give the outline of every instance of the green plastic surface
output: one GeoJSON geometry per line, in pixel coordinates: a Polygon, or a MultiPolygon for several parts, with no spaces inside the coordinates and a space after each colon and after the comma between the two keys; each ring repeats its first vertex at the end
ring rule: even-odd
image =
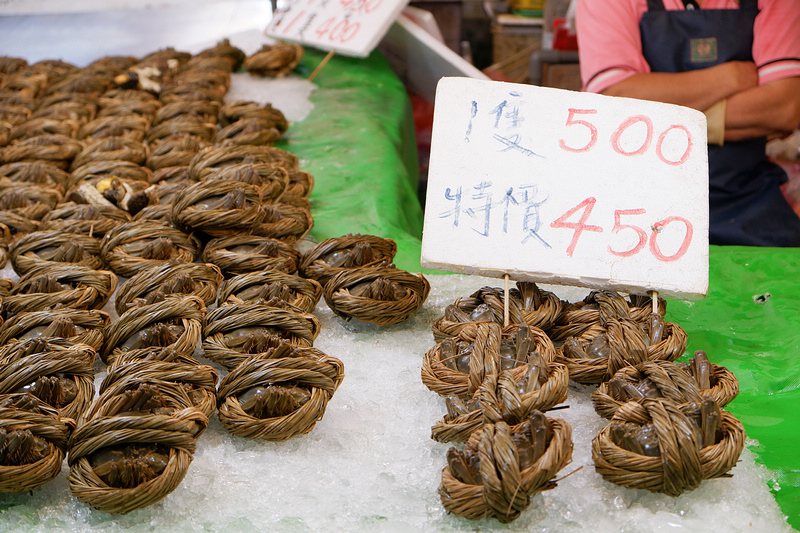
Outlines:
{"type": "Polygon", "coordinates": [[[755,248],[747,247],[711,247],[709,293],[706,299],[698,302],[669,301],[667,319],[682,326],[689,336],[689,344],[684,360],[697,350],[705,350],[712,362],[726,367],[738,377],[740,394],[727,408],[744,423],[748,438],[757,440],[759,444],[751,447],[758,461],[774,472],[776,485],[771,487],[776,500],[794,528],[800,529],[800,397],[800,285],[793,274],[800,271],[800,249],[755,248]]]}
{"type": "MultiPolygon", "coordinates": [[[[697,302],[669,301],[667,319],[683,326],[690,338],[685,360],[697,350],[706,350],[712,362],[733,370],[740,382],[740,394],[727,408],[744,423],[748,437],[757,441],[751,448],[760,462],[775,473],[772,493],[794,529],[800,529],[800,325],[800,284],[794,275],[800,272],[800,249],[710,247],[710,286],[708,298],[697,302]]],[[[286,148],[297,154],[317,181],[311,199],[315,225],[312,235],[319,240],[351,233],[365,233],[394,238],[398,243],[397,267],[420,272],[422,212],[416,199],[417,171],[409,101],[403,86],[377,51],[365,60],[334,56],[313,81],[325,90],[311,94],[319,109],[306,120],[292,126],[286,148]]],[[[307,51],[302,67],[308,75],[324,56],[321,52],[307,51]]]]}
{"type": "MultiPolygon", "coordinates": [[[[422,227],[422,209],[417,198],[418,166],[410,101],[402,83],[394,74],[383,56],[377,51],[365,60],[336,55],[319,71],[314,81],[322,90],[314,91],[310,98],[316,109],[303,121],[291,125],[287,139],[278,145],[298,155],[303,169],[312,173],[316,182],[311,197],[314,225],[311,236],[317,240],[353,233],[369,234],[392,238],[399,244],[395,264],[400,269],[420,271],[419,252],[422,227]]],[[[324,56],[320,51],[306,50],[300,70],[301,74],[309,75],[324,56]]]]}

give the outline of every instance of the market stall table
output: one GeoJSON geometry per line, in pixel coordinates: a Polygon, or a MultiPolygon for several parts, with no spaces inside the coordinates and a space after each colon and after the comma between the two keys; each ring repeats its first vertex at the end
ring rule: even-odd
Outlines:
{"type": "MultiPolygon", "coordinates": [[[[456,297],[467,295],[495,279],[429,274],[433,290],[423,309],[406,322],[385,328],[337,319],[322,302],[316,308],[324,326],[315,346],[345,363],[345,380],[312,433],[281,443],[253,442],[227,435],[215,418],[201,440],[185,481],[170,495],[156,505],[117,517],[93,510],[69,496],[65,469],[55,480],[31,494],[0,494],[0,529],[11,531],[54,530],[249,530],[260,528],[290,531],[353,530],[440,531],[485,529],[583,531],[647,531],[678,527],[688,531],[789,531],[781,510],[795,527],[800,527],[797,466],[793,459],[799,419],[792,404],[797,400],[800,368],[793,360],[800,335],[795,329],[800,286],[788,275],[799,263],[796,250],[716,248],[711,249],[711,285],[707,300],[691,303],[669,301],[667,319],[680,323],[690,336],[688,354],[705,349],[713,362],[728,367],[739,377],[741,394],[728,408],[744,422],[750,441],[732,478],[704,482],[699,489],[677,498],[624,489],[606,483],[593,471],[588,445],[603,423],[588,402],[589,387],[571,387],[568,408],[556,413],[574,425],[575,453],[556,489],[537,496],[519,520],[506,526],[490,519],[475,523],[445,514],[436,492],[448,446],[430,440],[430,428],[444,413],[444,403],[422,385],[419,375],[422,355],[433,343],[430,325],[456,297]]],[[[419,272],[421,209],[416,199],[416,164],[410,108],[405,90],[379,52],[363,60],[335,56],[318,76],[310,100],[314,107],[304,120],[293,123],[282,147],[295,153],[317,182],[311,198],[315,225],[311,235],[317,240],[349,233],[371,233],[398,241],[397,267],[419,272]]],[[[309,49],[298,72],[307,76],[325,55],[309,49]]],[[[564,289],[561,298],[583,298],[581,289],[564,289]]]]}

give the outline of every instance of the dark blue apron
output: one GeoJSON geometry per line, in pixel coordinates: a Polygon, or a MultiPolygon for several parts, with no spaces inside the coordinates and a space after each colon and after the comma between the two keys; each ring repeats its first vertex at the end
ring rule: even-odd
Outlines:
{"type": "MultiPolygon", "coordinates": [[[[788,180],[785,172],[778,166],[768,161],[765,154],[766,137],[736,142],[725,142],[724,146],[708,146],[709,165],[710,243],[722,245],[779,246],[800,246],[800,220],[782,195],[780,185],[788,180]]],[[[753,25],[758,11],[757,0],[740,0],[739,9],[709,9],[665,10],[662,0],[648,0],[648,10],[643,14],[640,24],[643,53],[653,72],[681,72],[706,68],[731,60],[752,61],[753,25]]]]}

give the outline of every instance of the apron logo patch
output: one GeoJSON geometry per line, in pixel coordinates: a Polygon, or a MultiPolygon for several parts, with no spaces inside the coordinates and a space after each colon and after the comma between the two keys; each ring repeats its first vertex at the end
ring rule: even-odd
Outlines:
{"type": "Polygon", "coordinates": [[[690,40],[691,54],[691,61],[694,63],[702,63],[715,61],[718,59],[717,48],[717,39],[713,37],[709,38],[699,38],[690,40]]]}

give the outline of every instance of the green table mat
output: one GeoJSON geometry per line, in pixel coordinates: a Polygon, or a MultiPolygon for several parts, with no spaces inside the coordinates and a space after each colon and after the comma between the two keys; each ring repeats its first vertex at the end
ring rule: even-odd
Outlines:
{"type": "MultiPolygon", "coordinates": [[[[730,368],[740,380],[740,394],[727,408],[745,424],[748,436],[759,443],[751,448],[761,463],[776,473],[771,490],[793,528],[800,529],[800,434],[800,315],[800,284],[795,277],[800,271],[800,250],[739,247],[710,247],[710,290],[707,298],[698,302],[669,301],[667,318],[681,325],[690,336],[686,359],[696,350],[705,350],[713,362],[730,368]]],[[[394,238],[398,243],[397,267],[420,272],[422,210],[416,199],[417,181],[416,156],[409,100],[404,88],[381,54],[375,51],[367,60],[334,56],[313,81],[323,89],[312,94],[311,101],[319,108],[304,121],[293,125],[284,147],[296,153],[317,181],[311,198],[315,223],[312,236],[319,240],[351,233],[365,233],[394,238]]],[[[301,69],[310,73],[325,55],[311,50],[305,55],[301,69]]]]}
{"type": "Polygon", "coordinates": [[[681,325],[688,332],[689,342],[686,358],[696,350],[705,350],[712,361],[733,371],[739,380],[740,394],[727,408],[743,422],[749,438],[757,440],[759,445],[751,447],[758,461],[775,472],[775,484],[771,487],[776,500],[794,528],[800,530],[800,453],[796,450],[800,435],[800,325],[800,285],[794,274],[800,272],[800,249],[737,247],[711,247],[709,293],[705,300],[693,302],[669,301],[667,318],[681,325]]]}
{"type": "MultiPolygon", "coordinates": [[[[314,222],[311,236],[317,240],[353,233],[369,234],[392,238],[399,244],[395,264],[400,269],[419,271],[419,255],[422,226],[422,209],[417,199],[418,166],[410,101],[402,83],[394,74],[383,56],[377,51],[364,60],[336,55],[319,72],[313,81],[321,88],[312,93],[310,98],[315,107],[306,120],[291,125],[287,138],[278,145],[298,155],[302,168],[313,174],[316,182],[311,197],[314,222]]],[[[324,56],[321,52],[307,49],[300,67],[301,74],[309,75],[324,56]]]]}

